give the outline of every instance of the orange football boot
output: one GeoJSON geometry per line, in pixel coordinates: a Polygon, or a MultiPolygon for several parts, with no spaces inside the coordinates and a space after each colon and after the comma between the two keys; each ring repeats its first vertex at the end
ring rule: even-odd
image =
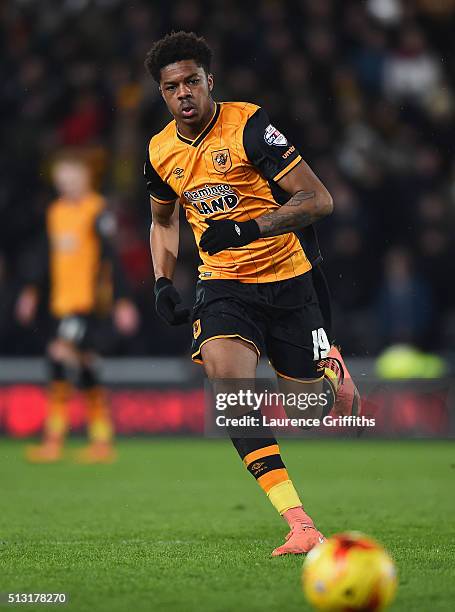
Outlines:
{"type": "Polygon", "coordinates": [[[283,516],[288,522],[291,529],[285,539],[285,543],[277,548],[272,552],[272,556],[280,556],[288,554],[305,554],[319,544],[325,541],[323,534],[317,530],[312,520],[304,511],[302,507],[297,508],[293,508],[284,513],[283,516]]]}
{"type": "Polygon", "coordinates": [[[63,445],[61,441],[51,440],[46,440],[41,444],[27,447],[26,452],[26,458],[29,462],[45,464],[46,463],[53,463],[61,461],[63,457],[63,445]]]}
{"type": "Polygon", "coordinates": [[[117,454],[112,444],[103,442],[94,442],[83,448],[77,451],[74,456],[76,463],[89,464],[112,463],[117,459],[117,454]]]}

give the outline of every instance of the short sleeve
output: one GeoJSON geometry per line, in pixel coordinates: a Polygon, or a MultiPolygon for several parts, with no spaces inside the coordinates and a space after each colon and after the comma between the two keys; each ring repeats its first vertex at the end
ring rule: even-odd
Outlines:
{"type": "Polygon", "coordinates": [[[175,202],[178,197],[170,186],[163,181],[151,163],[148,152],[144,166],[144,174],[146,181],[148,193],[159,203],[166,204],[175,202]]]}
{"type": "Polygon", "coordinates": [[[269,180],[279,181],[303,159],[294,146],[288,142],[287,138],[272,125],[266,112],[260,107],[248,120],[245,125],[243,135],[243,143],[246,154],[251,163],[259,170],[263,177],[269,180]]]}

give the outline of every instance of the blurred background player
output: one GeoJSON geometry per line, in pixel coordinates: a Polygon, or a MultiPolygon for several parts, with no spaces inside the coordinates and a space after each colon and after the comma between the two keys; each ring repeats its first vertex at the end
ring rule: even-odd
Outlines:
{"type": "Polygon", "coordinates": [[[48,278],[49,292],[49,309],[52,320],[52,338],[47,347],[47,353],[50,379],[47,416],[42,444],[27,448],[27,458],[34,462],[53,462],[62,459],[63,444],[69,427],[69,402],[75,383],[84,395],[87,411],[89,445],[77,453],[77,460],[84,462],[110,462],[116,457],[112,444],[113,432],[105,391],[99,381],[96,350],[97,324],[101,314],[112,310],[114,325],[120,333],[130,335],[136,330],[138,323],[137,309],[128,298],[128,293],[119,264],[109,242],[115,225],[112,216],[106,211],[104,198],[93,189],[91,172],[88,161],[79,153],[66,153],[57,157],[52,165],[52,181],[59,197],[49,205],[46,216],[46,232],[26,257],[26,284],[19,296],[16,306],[16,317],[22,325],[29,325],[35,317],[40,299],[48,278]]]}

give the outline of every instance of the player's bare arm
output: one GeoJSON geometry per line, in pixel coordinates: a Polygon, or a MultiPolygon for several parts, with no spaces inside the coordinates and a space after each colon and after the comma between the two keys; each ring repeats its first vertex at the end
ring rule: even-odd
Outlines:
{"type": "Polygon", "coordinates": [[[173,204],[161,204],[152,198],[150,198],[152,215],[152,222],[150,232],[150,245],[153,263],[155,278],[157,280],[162,277],[165,277],[172,280],[175,268],[178,253],[179,239],[179,209],[173,204]]]}
{"type": "Polygon", "coordinates": [[[280,208],[256,219],[260,232],[260,237],[268,237],[290,232],[310,225],[330,214],[333,210],[333,201],[331,195],[306,162],[302,160],[299,164],[277,183],[283,190],[292,195],[291,199],[280,208]]]}
{"type": "Polygon", "coordinates": [[[174,203],[162,204],[151,198],[152,222],[150,234],[150,244],[155,277],[156,310],[159,316],[167,323],[171,325],[177,325],[187,322],[189,318],[189,309],[180,306],[182,300],[178,292],[172,283],[178,253],[179,239],[179,209],[174,203]]]}

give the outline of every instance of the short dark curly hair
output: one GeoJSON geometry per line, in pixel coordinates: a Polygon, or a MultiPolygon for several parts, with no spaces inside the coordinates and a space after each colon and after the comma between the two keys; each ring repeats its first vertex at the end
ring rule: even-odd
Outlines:
{"type": "Polygon", "coordinates": [[[198,66],[202,66],[207,74],[210,72],[210,68],[212,56],[212,51],[203,37],[199,37],[193,32],[178,31],[167,35],[154,43],[147,55],[144,64],[147,70],[152,76],[156,82],[160,82],[161,69],[170,64],[183,60],[194,60],[198,66]]]}

